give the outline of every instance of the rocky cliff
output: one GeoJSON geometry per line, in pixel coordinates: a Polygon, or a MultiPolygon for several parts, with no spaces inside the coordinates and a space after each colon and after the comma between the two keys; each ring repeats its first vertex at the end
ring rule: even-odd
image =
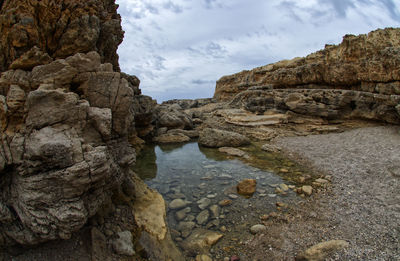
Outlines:
{"type": "Polygon", "coordinates": [[[381,120],[392,123],[400,123],[400,109],[399,105],[400,85],[400,29],[389,28],[373,31],[366,35],[345,35],[340,45],[328,45],[322,50],[305,57],[282,61],[221,78],[217,82],[214,98],[221,101],[230,101],[235,97],[233,105],[245,107],[254,112],[262,112],[268,109],[275,108],[283,110],[291,110],[297,113],[334,118],[361,118],[375,120],[381,120]]]}
{"type": "Polygon", "coordinates": [[[0,123],[1,133],[0,156],[0,246],[19,244],[24,245],[33,245],[49,240],[70,238],[73,233],[79,230],[108,202],[115,191],[125,191],[128,196],[134,197],[136,188],[145,184],[134,184],[131,167],[135,163],[137,140],[135,122],[146,130],[154,102],[148,97],[140,95],[138,78],[119,72],[117,48],[123,37],[119,16],[116,11],[117,7],[112,0],[77,1],[73,0],[17,1],[0,1],[0,123]]]}
{"type": "Polygon", "coordinates": [[[110,63],[114,66],[114,70],[119,71],[117,49],[123,38],[123,33],[120,23],[120,16],[116,13],[117,6],[113,0],[93,0],[87,1],[67,0],[63,1],[49,0],[30,0],[24,1],[2,0],[0,4],[1,11],[0,16],[0,72],[9,69],[20,69],[29,70],[37,65],[50,63],[54,59],[68,57],[79,52],[84,53],[91,51],[97,51],[100,55],[102,63],[110,63]]]}

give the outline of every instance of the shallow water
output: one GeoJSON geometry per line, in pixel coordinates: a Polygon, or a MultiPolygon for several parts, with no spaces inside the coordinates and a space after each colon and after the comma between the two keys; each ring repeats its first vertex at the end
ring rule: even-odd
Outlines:
{"type": "Polygon", "coordinates": [[[275,188],[282,183],[290,184],[290,181],[300,169],[291,162],[262,151],[255,145],[243,149],[251,155],[249,160],[235,158],[222,153],[215,149],[201,147],[195,142],[179,145],[166,145],[146,146],[137,160],[135,171],[150,187],[156,189],[162,194],[168,205],[172,200],[180,198],[188,202],[186,207],[190,208],[179,219],[176,215],[177,210],[167,209],[167,218],[174,240],[178,243],[186,239],[194,228],[201,228],[218,231],[223,231],[224,238],[217,243],[212,251],[216,257],[221,257],[225,254],[223,250],[227,246],[233,246],[238,243],[238,238],[251,237],[249,229],[252,225],[260,223],[260,216],[276,210],[276,202],[293,202],[299,199],[291,190],[284,194],[275,194],[275,188]],[[239,181],[245,179],[257,179],[257,188],[255,194],[249,199],[239,196],[236,192],[236,186],[239,181]],[[283,167],[287,167],[290,171],[282,177],[272,172],[283,167]],[[231,205],[215,208],[219,201],[226,199],[232,200],[231,205]],[[178,222],[194,222],[194,227],[183,229],[178,222]],[[199,208],[199,200],[205,201],[207,206],[202,209],[199,208]],[[197,216],[203,211],[202,220],[197,216]],[[214,204],[214,214],[210,209],[214,204]]]}

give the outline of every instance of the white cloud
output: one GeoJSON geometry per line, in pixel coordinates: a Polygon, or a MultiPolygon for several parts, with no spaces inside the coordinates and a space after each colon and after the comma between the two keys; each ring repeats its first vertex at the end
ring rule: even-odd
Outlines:
{"type": "Polygon", "coordinates": [[[378,28],[400,26],[400,4],[391,0],[269,0],[233,0],[229,1],[211,0],[117,0],[123,21],[123,28],[126,32],[124,40],[119,49],[121,70],[136,75],[141,79],[141,88],[143,92],[156,98],[159,102],[165,99],[211,97],[215,87],[215,81],[224,75],[230,74],[281,60],[305,55],[323,48],[326,43],[339,43],[343,35],[350,33],[355,34],[365,33],[378,28]]]}

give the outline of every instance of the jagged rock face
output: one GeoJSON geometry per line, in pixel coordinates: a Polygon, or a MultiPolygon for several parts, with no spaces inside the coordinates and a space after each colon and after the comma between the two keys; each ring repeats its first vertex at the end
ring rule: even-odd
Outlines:
{"type": "Polygon", "coordinates": [[[400,29],[387,28],[383,30],[377,30],[365,35],[354,36],[349,34],[345,36],[342,43],[338,45],[327,45],[325,49],[309,55],[304,58],[296,58],[292,60],[286,60],[256,68],[250,71],[245,71],[229,76],[225,76],[218,80],[214,97],[221,101],[226,101],[231,99],[237,94],[254,86],[278,89],[294,88],[299,89],[343,89],[370,92],[389,95],[400,95],[400,29]]]}
{"type": "Polygon", "coordinates": [[[80,52],[85,53],[92,51],[96,51],[100,54],[102,63],[111,63],[115,70],[119,71],[117,48],[122,41],[123,33],[120,23],[120,16],[116,13],[117,6],[113,0],[90,0],[86,1],[68,0],[61,1],[53,0],[28,0],[24,1],[2,0],[0,4],[0,71],[11,69],[20,69],[29,70],[38,65],[50,63],[53,59],[64,58],[80,52]]]}
{"type": "Polygon", "coordinates": [[[110,192],[122,183],[130,166],[135,162],[135,151],[127,138],[134,130],[134,87],[117,72],[113,72],[111,64],[101,64],[101,56],[94,51],[87,54],[78,53],[65,59],[59,59],[47,64],[34,67],[32,71],[10,70],[2,73],[0,79],[0,109],[1,129],[0,168],[0,245],[17,243],[22,244],[33,244],[59,238],[68,238],[72,232],[79,230],[113,192],[110,192]]]}

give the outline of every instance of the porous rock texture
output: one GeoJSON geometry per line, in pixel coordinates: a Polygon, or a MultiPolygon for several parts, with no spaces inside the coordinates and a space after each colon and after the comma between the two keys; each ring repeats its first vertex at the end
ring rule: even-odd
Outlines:
{"type": "Polygon", "coordinates": [[[51,0],[35,1],[0,1],[0,121],[1,133],[0,156],[0,246],[16,244],[31,245],[54,239],[67,239],[87,222],[111,196],[113,191],[123,183],[129,185],[129,168],[136,160],[135,143],[135,113],[147,119],[152,105],[151,98],[140,95],[139,79],[113,70],[119,70],[116,51],[123,35],[114,0],[77,1],[73,0],[57,1],[51,0]]]}
{"type": "Polygon", "coordinates": [[[390,123],[400,123],[400,28],[387,28],[373,31],[365,35],[345,35],[340,45],[326,45],[325,49],[311,54],[304,58],[297,58],[282,61],[221,78],[217,82],[214,98],[220,101],[232,101],[231,107],[241,107],[252,112],[261,113],[272,108],[276,109],[332,119],[343,118],[357,118],[382,121],[390,123]]]}
{"type": "Polygon", "coordinates": [[[91,51],[96,51],[100,54],[102,63],[111,63],[115,70],[119,71],[118,58],[116,51],[123,38],[123,33],[120,23],[120,16],[116,13],[117,6],[113,0],[90,0],[86,1],[70,0],[28,0],[24,1],[2,0],[0,4],[0,72],[9,69],[31,69],[36,65],[49,63],[52,59],[65,58],[79,52],[84,53],[91,51]]]}

